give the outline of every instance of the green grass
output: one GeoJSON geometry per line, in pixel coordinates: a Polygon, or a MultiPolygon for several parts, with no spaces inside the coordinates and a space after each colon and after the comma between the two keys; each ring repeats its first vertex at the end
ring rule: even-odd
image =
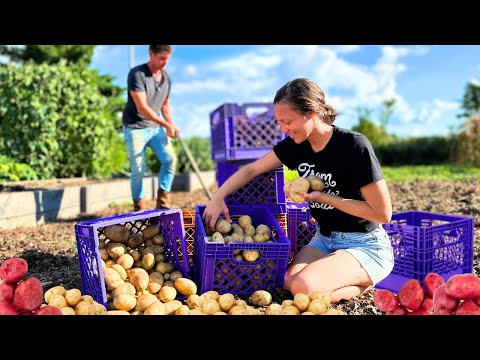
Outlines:
{"type": "Polygon", "coordinates": [[[389,167],[385,166],[381,168],[387,181],[387,182],[424,180],[463,180],[480,179],[480,168],[472,166],[446,165],[430,165],[428,166],[409,166],[389,167]]]}
{"type": "MultiPolygon", "coordinates": [[[[386,181],[389,182],[422,180],[459,180],[480,179],[480,168],[472,166],[446,165],[430,165],[428,166],[397,166],[399,167],[383,166],[382,168],[386,181]]],[[[298,177],[298,172],[290,170],[284,166],[285,182],[286,182],[298,177]]]]}

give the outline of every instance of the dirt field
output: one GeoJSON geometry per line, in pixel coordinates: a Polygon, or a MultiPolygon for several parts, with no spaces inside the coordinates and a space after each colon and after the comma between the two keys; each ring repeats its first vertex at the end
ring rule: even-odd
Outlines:
{"type": "MultiPolygon", "coordinates": [[[[83,214],[76,218],[49,223],[41,226],[20,228],[9,230],[0,230],[0,263],[11,257],[22,257],[29,263],[29,276],[35,276],[41,280],[45,290],[53,286],[62,284],[67,288],[81,288],[81,283],[74,229],[75,222],[101,217],[105,217],[130,212],[131,206],[110,207],[92,214],[83,214]]],[[[389,187],[392,199],[394,212],[417,210],[445,214],[470,216],[475,218],[475,243],[474,272],[480,276],[480,180],[470,181],[453,182],[447,181],[419,181],[404,183],[390,183],[389,187]]],[[[338,304],[335,307],[344,311],[349,315],[369,315],[382,314],[373,305],[373,291],[368,291],[361,296],[338,304]]],[[[180,192],[173,192],[173,208],[192,209],[196,205],[206,203],[208,199],[202,189],[192,193],[180,192]]],[[[274,296],[274,300],[280,301],[291,296],[287,293],[279,290],[274,296]]],[[[149,204],[153,209],[155,204],[152,200],[149,204]]]]}

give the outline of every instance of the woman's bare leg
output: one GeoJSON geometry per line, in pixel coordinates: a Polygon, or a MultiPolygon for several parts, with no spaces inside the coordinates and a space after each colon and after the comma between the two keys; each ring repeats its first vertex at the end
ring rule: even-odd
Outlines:
{"type": "Polygon", "coordinates": [[[340,250],[328,255],[312,247],[307,247],[301,250],[304,252],[298,262],[293,263],[288,278],[286,276],[285,288],[291,291],[293,295],[300,293],[309,294],[315,291],[320,291],[328,295],[333,303],[356,296],[363,292],[367,287],[373,284],[368,274],[358,261],[348,252],[340,250]]]}

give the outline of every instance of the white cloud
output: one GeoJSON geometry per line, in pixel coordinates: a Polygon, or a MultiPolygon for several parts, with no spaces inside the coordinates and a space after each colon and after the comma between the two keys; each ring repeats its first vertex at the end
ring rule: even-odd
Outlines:
{"type": "Polygon", "coordinates": [[[187,65],[184,70],[187,76],[194,76],[198,74],[198,70],[197,66],[193,65],[189,64],[191,65],[187,65]]]}

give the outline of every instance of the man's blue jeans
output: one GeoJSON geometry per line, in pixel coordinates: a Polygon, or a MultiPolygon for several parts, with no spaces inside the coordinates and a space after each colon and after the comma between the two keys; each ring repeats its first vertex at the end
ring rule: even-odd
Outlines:
{"type": "Polygon", "coordinates": [[[158,176],[158,183],[160,188],[167,192],[171,191],[177,160],[170,138],[166,135],[165,128],[160,126],[152,128],[134,129],[123,126],[124,136],[130,162],[130,182],[133,201],[138,201],[144,197],[143,179],[146,167],[146,147],[149,146],[156,155],[160,163],[160,170],[158,176]]]}

